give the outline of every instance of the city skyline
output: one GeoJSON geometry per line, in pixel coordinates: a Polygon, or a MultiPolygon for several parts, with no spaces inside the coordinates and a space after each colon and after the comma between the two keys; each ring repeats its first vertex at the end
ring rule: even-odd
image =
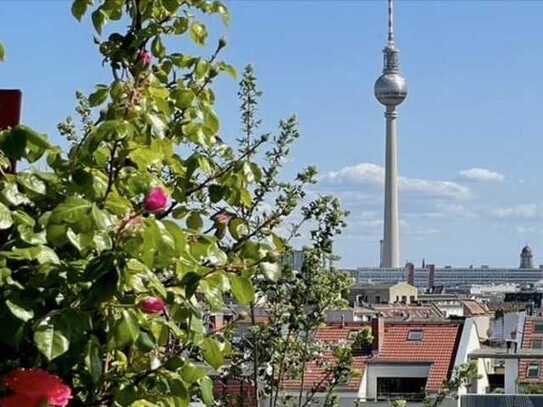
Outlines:
{"type": "MultiPolygon", "coordinates": [[[[409,2],[397,1],[399,45],[402,51],[402,71],[411,83],[409,101],[402,105],[400,135],[400,228],[402,243],[401,264],[409,260],[419,265],[423,258],[435,264],[516,266],[520,248],[527,242],[533,250],[537,265],[543,252],[543,209],[539,178],[542,166],[539,161],[541,117],[538,112],[540,84],[527,82],[525,77],[543,65],[539,51],[543,38],[543,30],[538,29],[537,18],[543,11],[543,4],[536,2],[409,2]]],[[[226,31],[231,46],[225,56],[240,69],[247,63],[255,63],[264,98],[260,110],[264,120],[263,131],[274,128],[277,120],[298,112],[303,133],[288,169],[290,174],[307,164],[316,164],[321,170],[323,185],[316,191],[337,193],[351,212],[348,229],[336,246],[345,266],[378,265],[382,227],[384,148],[382,107],[373,99],[373,82],[380,73],[386,3],[382,2],[339,2],[341,7],[323,2],[230,2],[234,23],[229,29],[213,23],[213,39],[226,31]],[[281,36],[289,41],[276,41],[281,36]]],[[[31,49],[31,37],[15,17],[24,12],[22,2],[4,1],[1,8],[6,20],[0,35],[7,48],[8,62],[0,67],[0,87],[21,87],[25,93],[24,122],[51,135],[56,143],[55,125],[73,110],[75,89],[90,91],[93,84],[107,78],[107,72],[94,65],[96,53],[88,26],[77,24],[68,14],[69,3],[52,1],[34,2],[39,11],[24,18],[44,34],[39,48],[31,49]],[[57,66],[67,53],[72,57],[62,69],[57,66]]],[[[239,127],[235,83],[224,78],[218,85],[219,108],[227,141],[234,138],[239,127]]]]}

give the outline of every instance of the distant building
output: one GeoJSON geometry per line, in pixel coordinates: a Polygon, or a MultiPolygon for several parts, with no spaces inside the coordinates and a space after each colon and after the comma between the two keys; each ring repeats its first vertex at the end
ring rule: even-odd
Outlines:
{"type": "MultiPolygon", "coordinates": [[[[382,318],[375,318],[369,323],[352,323],[330,324],[318,330],[317,337],[322,341],[333,344],[352,341],[358,332],[364,329],[372,329],[373,343],[367,354],[353,356],[353,366],[358,373],[336,387],[340,407],[351,407],[357,403],[361,406],[388,406],[391,400],[403,399],[410,401],[409,405],[416,405],[428,395],[436,394],[450,377],[454,367],[467,362],[469,353],[478,350],[480,346],[476,328],[472,320],[460,321],[423,322],[411,321],[386,321],[382,318]]],[[[282,384],[281,398],[297,397],[301,386],[307,390],[316,390],[315,405],[321,405],[326,393],[319,386],[328,383],[326,365],[333,362],[333,354],[324,354],[322,360],[306,364],[303,383],[299,376],[285,379],[282,384]]],[[[481,361],[480,377],[477,388],[486,388],[488,384],[486,373],[481,361]]],[[[461,388],[462,393],[466,392],[466,388],[461,388]]]]}
{"type": "MultiPolygon", "coordinates": [[[[413,285],[420,289],[431,289],[437,286],[441,286],[448,289],[453,288],[460,288],[468,290],[472,285],[509,284],[519,284],[523,285],[534,284],[543,279],[543,269],[539,268],[526,269],[508,268],[495,268],[485,267],[477,268],[433,267],[427,264],[426,268],[415,268],[413,272],[413,285]]],[[[395,283],[409,280],[405,268],[392,268],[362,267],[357,269],[343,270],[354,277],[357,284],[372,284],[395,283]]]]}
{"type": "Polygon", "coordinates": [[[533,263],[533,256],[531,248],[529,246],[525,246],[522,250],[520,256],[520,268],[523,269],[530,269],[534,268],[533,263]]]}
{"type": "Polygon", "coordinates": [[[394,303],[411,304],[417,301],[418,292],[417,288],[405,282],[400,282],[396,283],[384,283],[376,285],[355,286],[351,293],[352,299],[351,303],[358,305],[367,304],[390,304],[394,303]]]}

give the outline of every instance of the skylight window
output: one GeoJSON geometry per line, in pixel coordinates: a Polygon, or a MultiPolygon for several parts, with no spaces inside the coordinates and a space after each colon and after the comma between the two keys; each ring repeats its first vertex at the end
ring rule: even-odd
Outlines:
{"type": "Polygon", "coordinates": [[[423,340],[424,334],[422,330],[410,330],[408,333],[407,340],[410,341],[415,341],[419,342],[423,340]]]}
{"type": "Polygon", "coordinates": [[[527,377],[530,378],[537,378],[539,377],[540,369],[539,364],[538,364],[533,363],[529,365],[527,371],[527,377]]]}

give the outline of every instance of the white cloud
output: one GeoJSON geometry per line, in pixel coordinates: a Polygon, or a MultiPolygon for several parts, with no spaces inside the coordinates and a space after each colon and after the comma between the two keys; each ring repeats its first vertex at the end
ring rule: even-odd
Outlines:
{"type": "Polygon", "coordinates": [[[491,211],[491,215],[497,218],[504,219],[519,219],[530,220],[542,217],[543,215],[543,210],[537,205],[533,203],[528,204],[523,204],[517,205],[510,207],[496,208],[491,211]]]}
{"type": "MultiPolygon", "coordinates": [[[[384,187],[385,171],[383,167],[372,163],[360,163],[356,165],[345,167],[337,171],[330,172],[321,179],[327,184],[344,187],[353,187],[357,186],[379,188],[384,187]]],[[[470,191],[468,187],[449,181],[429,180],[416,178],[400,177],[399,183],[401,192],[428,197],[432,197],[442,199],[467,199],[470,195],[470,191]]]]}
{"type": "Polygon", "coordinates": [[[502,174],[488,169],[480,168],[471,168],[459,172],[460,178],[467,181],[478,182],[503,182],[506,177],[502,174]]]}

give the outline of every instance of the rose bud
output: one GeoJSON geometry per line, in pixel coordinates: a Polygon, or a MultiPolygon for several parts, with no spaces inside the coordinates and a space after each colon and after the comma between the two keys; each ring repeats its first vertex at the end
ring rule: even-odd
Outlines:
{"type": "Polygon", "coordinates": [[[148,193],[144,200],[144,207],[147,212],[154,214],[159,214],[165,211],[168,205],[169,197],[167,191],[161,187],[153,187],[148,193]]]}
{"type": "Polygon", "coordinates": [[[140,309],[145,313],[150,314],[160,314],[164,312],[166,308],[166,304],[161,298],[157,297],[147,297],[146,299],[142,300],[139,304],[140,309]]]}
{"type": "Polygon", "coordinates": [[[142,63],[143,65],[147,66],[151,64],[152,62],[152,56],[150,52],[146,50],[140,50],[137,57],[138,61],[142,63]]]}

